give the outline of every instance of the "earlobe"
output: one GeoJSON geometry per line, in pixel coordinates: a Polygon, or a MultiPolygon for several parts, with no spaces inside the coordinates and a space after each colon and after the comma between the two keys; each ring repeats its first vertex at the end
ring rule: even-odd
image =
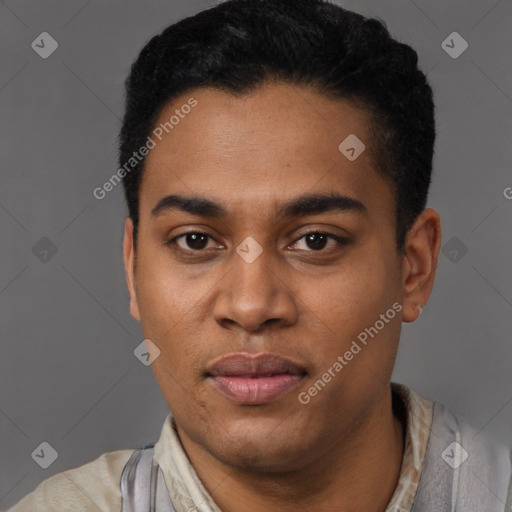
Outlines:
{"type": "Polygon", "coordinates": [[[407,238],[403,263],[403,308],[402,321],[407,322],[413,322],[417,320],[429,298],[433,287],[440,247],[441,233],[440,217],[434,209],[427,209],[422,212],[409,231],[407,238]]]}
{"type": "Polygon", "coordinates": [[[125,271],[125,274],[130,301],[130,313],[136,320],[140,321],[140,314],[136,292],[135,279],[135,249],[133,239],[133,220],[128,216],[125,221],[125,229],[123,247],[123,255],[125,271]]]}

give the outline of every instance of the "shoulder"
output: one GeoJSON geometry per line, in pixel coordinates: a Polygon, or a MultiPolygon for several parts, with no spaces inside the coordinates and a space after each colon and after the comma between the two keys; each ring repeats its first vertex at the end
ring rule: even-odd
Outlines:
{"type": "Polygon", "coordinates": [[[429,442],[430,458],[437,460],[437,465],[443,467],[453,482],[453,487],[457,492],[462,510],[475,510],[475,504],[480,504],[476,509],[492,511],[502,511],[505,503],[511,507],[512,493],[512,447],[488,435],[483,428],[478,429],[450,411],[443,404],[435,403],[432,430],[429,442]]]}
{"type": "Polygon", "coordinates": [[[433,436],[440,433],[445,433],[444,439],[450,439],[458,445],[457,449],[461,452],[462,459],[468,460],[472,459],[473,464],[489,466],[499,462],[504,464],[508,469],[511,464],[512,447],[488,435],[484,428],[479,429],[451,411],[443,404],[435,402],[434,405],[432,431],[433,436]],[[459,446],[465,450],[460,450],[459,446]]]}
{"type": "Polygon", "coordinates": [[[41,512],[45,511],[66,512],[70,511],[83,512],[114,511],[121,510],[121,501],[120,478],[125,465],[134,451],[130,449],[104,453],[96,459],[81,466],[58,473],[41,482],[36,489],[27,495],[7,512],[41,512]]]}

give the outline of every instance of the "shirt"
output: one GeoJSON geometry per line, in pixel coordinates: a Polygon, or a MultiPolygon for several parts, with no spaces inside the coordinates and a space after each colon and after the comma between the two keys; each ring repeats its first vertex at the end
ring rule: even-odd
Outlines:
{"type": "MultiPolygon", "coordinates": [[[[124,467],[133,452],[133,448],[105,453],[92,461],[80,466],[57,474],[46,479],[7,512],[40,512],[45,511],[68,512],[112,512],[121,510],[120,478],[124,467]]],[[[398,483],[388,506],[385,512],[410,512],[414,500],[420,477],[432,423],[433,402],[419,395],[405,385],[391,382],[394,414],[403,414],[406,421],[404,453],[398,483]]],[[[188,512],[192,507],[199,512],[221,512],[201,482],[189,460],[180,442],[173,417],[169,413],[164,422],[160,436],[155,446],[155,459],[162,469],[169,494],[177,512],[188,512]]]]}

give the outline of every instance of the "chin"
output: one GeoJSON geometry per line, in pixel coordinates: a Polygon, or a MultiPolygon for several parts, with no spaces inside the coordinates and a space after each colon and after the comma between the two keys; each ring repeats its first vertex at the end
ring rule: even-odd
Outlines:
{"type": "Polygon", "coordinates": [[[217,459],[224,463],[224,464],[242,471],[258,473],[277,473],[299,469],[298,463],[303,461],[300,453],[298,453],[300,446],[290,450],[289,447],[277,447],[273,448],[264,443],[247,443],[241,446],[236,450],[230,448],[228,452],[214,453],[217,459]]]}
{"type": "Polygon", "coordinates": [[[305,441],[296,428],[279,430],[279,424],[283,428],[282,419],[278,421],[272,421],[265,424],[259,424],[253,420],[250,426],[244,425],[242,421],[237,425],[224,431],[215,433],[211,444],[207,448],[213,456],[226,465],[245,471],[264,472],[277,472],[298,469],[298,461],[304,465],[306,448],[305,441]]]}

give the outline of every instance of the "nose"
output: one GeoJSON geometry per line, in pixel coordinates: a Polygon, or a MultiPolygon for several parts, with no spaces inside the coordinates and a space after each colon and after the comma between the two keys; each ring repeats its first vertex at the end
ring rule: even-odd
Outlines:
{"type": "Polygon", "coordinates": [[[271,250],[264,250],[253,259],[254,254],[248,259],[240,248],[238,253],[232,255],[231,270],[220,282],[221,289],[217,295],[214,310],[215,320],[223,327],[227,328],[236,325],[247,331],[255,332],[270,324],[274,325],[289,326],[296,323],[298,314],[297,307],[297,298],[289,282],[290,268],[285,270],[284,263],[271,255],[271,250]]]}

